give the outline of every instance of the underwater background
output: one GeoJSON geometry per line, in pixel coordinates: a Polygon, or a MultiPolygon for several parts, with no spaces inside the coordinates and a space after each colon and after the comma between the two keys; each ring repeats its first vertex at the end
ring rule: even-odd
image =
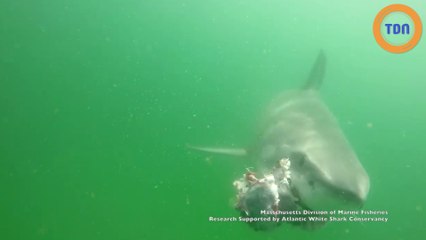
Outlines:
{"type": "MultiPolygon", "coordinates": [[[[426,47],[424,37],[415,48],[405,54],[392,54],[379,47],[373,37],[372,28],[374,17],[384,7],[394,2],[381,0],[377,1],[223,0],[88,0],[82,1],[58,0],[18,1],[4,0],[0,5],[0,239],[11,239],[252,239],[415,239],[426,234],[425,212],[426,128],[426,47]],[[324,49],[327,59],[327,72],[321,91],[322,97],[336,117],[371,179],[371,189],[364,209],[389,211],[389,222],[351,223],[330,223],[320,230],[309,232],[286,224],[271,232],[255,232],[245,223],[218,223],[208,221],[209,216],[238,216],[232,200],[236,193],[231,183],[243,174],[247,165],[242,159],[198,153],[187,149],[186,144],[221,146],[248,146],[254,139],[260,115],[265,106],[277,93],[302,86],[320,49],[324,49]]],[[[412,0],[403,2],[416,10],[422,19],[426,19],[426,3],[412,0]]]]}

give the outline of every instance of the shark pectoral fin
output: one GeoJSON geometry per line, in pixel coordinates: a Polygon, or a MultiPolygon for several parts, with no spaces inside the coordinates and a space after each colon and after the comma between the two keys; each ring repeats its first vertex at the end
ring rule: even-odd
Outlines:
{"type": "Polygon", "coordinates": [[[212,153],[219,154],[237,156],[246,156],[247,154],[247,150],[243,148],[233,148],[215,147],[202,147],[190,145],[187,145],[187,147],[195,150],[212,153]]]}

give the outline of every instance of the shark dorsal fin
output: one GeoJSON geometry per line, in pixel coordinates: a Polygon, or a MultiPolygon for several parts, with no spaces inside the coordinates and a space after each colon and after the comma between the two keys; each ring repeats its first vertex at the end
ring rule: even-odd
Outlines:
{"type": "Polygon", "coordinates": [[[303,89],[307,90],[308,89],[319,89],[322,83],[325,73],[326,62],[326,58],[324,53],[322,49],[317,57],[315,62],[306,81],[304,87],[303,85],[303,89]]]}

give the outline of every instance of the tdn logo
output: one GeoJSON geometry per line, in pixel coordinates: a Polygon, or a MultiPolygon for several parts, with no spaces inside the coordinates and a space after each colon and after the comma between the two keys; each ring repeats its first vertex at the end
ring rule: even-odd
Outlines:
{"type": "Polygon", "coordinates": [[[408,24],[402,24],[402,25],[395,23],[397,24],[385,24],[385,25],[387,29],[387,34],[410,34],[410,25],[408,24]]]}
{"type": "Polygon", "coordinates": [[[393,53],[403,53],[408,51],[415,47],[421,38],[422,30],[422,24],[419,16],[413,9],[405,5],[399,4],[393,4],[382,9],[377,15],[374,21],[373,28],[374,37],[379,45],[386,50],[393,53]]]}

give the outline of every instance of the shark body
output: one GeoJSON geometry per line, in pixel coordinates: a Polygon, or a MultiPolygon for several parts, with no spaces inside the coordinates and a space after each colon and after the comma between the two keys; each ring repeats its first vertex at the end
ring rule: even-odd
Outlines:
{"type": "MultiPolygon", "coordinates": [[[[325,74],[326,59],[322,50],[317,58],[315,63],[303,88],[284,92],[272,100],[264,114],[261,128],[254,145],[249,149],[209,148],[193,147],[198,150],[216,153],[236,155],[245,155],[250,159],[255,162],[257,170],[264,175],[271,173],[281,159],[289,159],[291,163],[291,177],[289,185],[278,185],[280,202],[278,206],[274,206],[271,202],[271,191],[262,185],[257,185],[252,192],[247,191],[242,201],[248,201],[238,204],[245,207],[240,209],[244,216],[261,216],[257,211],[266,210],[289,210],[306,209],[319,211],[341,209],[354,209],[362,207],[367,198],[370,184],[368,175],[341,129],[336,119],[319,95],[319,90],[325,74]]],[[[255,229],[262,230],[268,229],[278,224],[270,225],[262,223],[253,225],[255,229]]]]}

